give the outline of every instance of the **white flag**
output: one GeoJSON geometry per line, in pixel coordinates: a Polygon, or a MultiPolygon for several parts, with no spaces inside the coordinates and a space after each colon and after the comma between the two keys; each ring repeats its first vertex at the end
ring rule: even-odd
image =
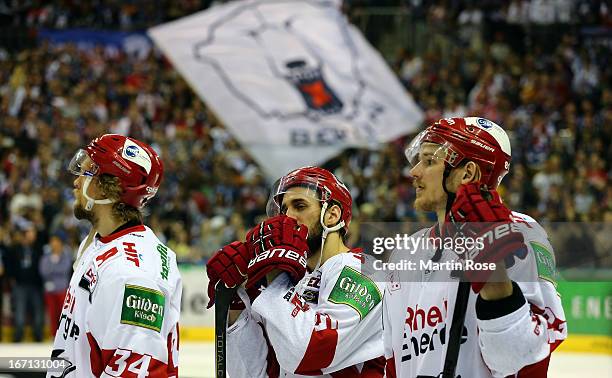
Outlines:
{"type": "Polygon", "coordinates": [[[368,43],[356,28],[349,24],[335,2],[318,0],[244,0],[216,6],[202,12],[150,29],[149,34],[162,51],[241,144],[271,178],[277,178],[295,168],[306,165],[318,165],[338,154],[346,147],[377,147],[381,144],[416,130],[424,116],[378,53],[368,43]]]}

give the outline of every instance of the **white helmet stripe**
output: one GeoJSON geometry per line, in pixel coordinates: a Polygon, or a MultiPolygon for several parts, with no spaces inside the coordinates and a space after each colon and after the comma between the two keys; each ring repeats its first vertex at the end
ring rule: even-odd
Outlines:
{"type": "Polygon", "coordinates": [[[491,121],[484,118],[476,117],[464,117],[466,124],[475,126],[481,128],[495,138],[495,139],[501,148],[503,152],[509,156],[511,156],[511,148],[510,141],[506,133],[502,127],[491,121]]]}

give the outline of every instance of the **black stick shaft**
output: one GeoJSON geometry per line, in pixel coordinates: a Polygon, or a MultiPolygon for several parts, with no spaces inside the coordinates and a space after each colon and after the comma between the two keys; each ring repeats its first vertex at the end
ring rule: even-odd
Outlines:
{"type": "Polygon", "coordinates": [[[444,378],[455,378],[455,374],[459,353],[467,308],[470,295],[471,283],[469,282],[461,281],[459,284],[453,314],[453,318],[449,334],[448,345],[442,376],[444,378]]]}
{"type": "Polygon", "coordinates": [[[236,288],[228,288],[220,281],[216,288],[215,299],[215,360],[216,378],[227,378],[226,369],[227,358],[226,353],[226,341],[227,319],[230,305],[233,297],[236,291],[236,288]]]}

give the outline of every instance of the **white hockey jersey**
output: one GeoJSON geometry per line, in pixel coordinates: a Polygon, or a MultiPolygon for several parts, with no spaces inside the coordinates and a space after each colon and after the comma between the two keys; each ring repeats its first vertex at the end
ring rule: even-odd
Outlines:
{"type": "Polygon", "coordinates": [[[151,229],[143,225],[137,225],[117,231],[105,237],[95,237],[89,246],[82,251],[85,241],[79,246],[79,255],[64,303],[59,326],[54,343],[52,356],[66,360],[68,366],[61,372],[49,371],[46,377],[178,377],[178,336],[182,283],[176,262],[175,253],[160,242],[151,229]]]}
{"type": "MultiPolygon", "coordinates": [[[[524,377],[546,377],[550,354],[567,335],[564,312],[554,284],[554,254],[544,229],[531,218],[523,214],[513,213],[515,220],[520,223],[528,253],[523,259],[515,258],[513,265],[507,269],[510,279],[514,281],[514,292],[511,297],[498,301],[483,301],[471,290],[462,336],[456,374],[457,378],[524,377]]],[[[417,270],[410,272],[394,272],[386,287],[383,303],[383,325],[388,377],[414,378],[438,377],[443,370],[459,279],[452,279],[449,270],[417,270]]],[[[457,260],[457,255],[453,251],[443,250],[440,262],[457,260]]],[[[417,251],[423,260],[430,260],[436,251],[432,248],[417,251]]],[[[432,236],[436,233],[434,228],[418,231],[412,237],[432,236]]],[[[405,258],[405,251],[396,251],[389,260],[397,262],[405,258]]]]}
{"type": "Polygon", "coordinates": [[[376,378],[384,376],[384,364],[381,320],[383,283],[376,283],[360,271],[365,257],[358,249],[333,256],[317,270],[307,275],[294,288],[287,274],[281,273],[253,302],[252,307],[245,310],[227,332],[228,347],[228,373],[231,378],[254,377],[361,377],[376,378]]]}

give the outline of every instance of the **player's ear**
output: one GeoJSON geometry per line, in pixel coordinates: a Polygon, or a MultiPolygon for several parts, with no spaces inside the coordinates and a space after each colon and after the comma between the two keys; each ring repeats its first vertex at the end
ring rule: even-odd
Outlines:
{"type": "Polygon", "coordinates": [[[481,173],[480,168],[476,163],[472,161],[468,161],[464,166],[463,172],[463,176],[461,180],[461,184],[465,184],[467,183],[479,181],[481,177],[481,173]]]}
{"type": "Polygon", "coordinates": [[[336,225],[340,220],[341,218],[341,207],[336,204],[331,204],[328,208],[324,217],[325,225],[329,227],[336,225]]]}

